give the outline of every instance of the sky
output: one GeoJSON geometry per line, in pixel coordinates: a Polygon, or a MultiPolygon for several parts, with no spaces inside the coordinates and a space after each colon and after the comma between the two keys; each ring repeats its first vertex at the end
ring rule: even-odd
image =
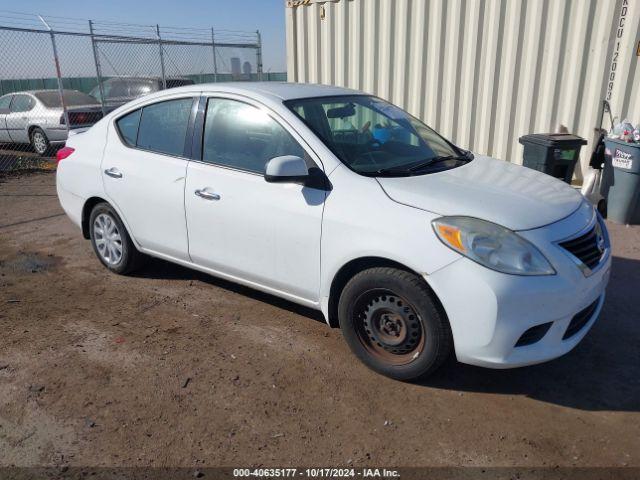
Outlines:
{"type": "Polygon", "coordinates": [[[173,26],[255,31],[260,29],[263,45],[263,71],[286,72],[285,22],[285,0],[94,0],[22,0],[21,2],[4,1],[2,9],[47,15],[66,16],[75,18],[114,21],[138,24],[155,24],[173,26]]]}

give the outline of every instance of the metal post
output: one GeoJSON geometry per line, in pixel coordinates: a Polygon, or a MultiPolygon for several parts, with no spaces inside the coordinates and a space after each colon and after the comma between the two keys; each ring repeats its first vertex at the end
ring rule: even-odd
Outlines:
{"type": "Polygon", "coordinates": [[[70,124],[69,121],[69,117],[64,97],[63,90],[62,78],[58,55],[56,42],[54,33],[52,29],[44,19],[39,14],[39,18],[48,30],[50,34],[52,43],[52,47],[56,72],[58,87],[58,91],[61,104],[63,110],[63,114],[65,121],[65,126],[68,133],[70,124]]]}
{"type": "Polygon", "coordinates": [[[159,25],[156,25],[156,31],[158,40],[160,57],[161,67],[161,73],[162,77],[163,89],[166,89],[166,79],[165,70],[164,57],[162,41],[160,34],[160,32],[159,25]]]}
{"type": "Polygon", "coordinates": [[[216,52],[215,39],[214,30],[212,26],[211,31],[212,48],[213,54],[213,58],[214,78],[214,82],[218,82],[217,58],[216,52]]]}
{"type": "Polygon", "coordinates": [[[106,115],[103,80],[101,68],[97,46],[94,35],[93,23],[92,20],[89,20],[89,27],[95,64],[98,84],[100,94],[101,108],[103,116],[106,115]]]}
{"type": "Polygon", "coordinates": [[[257,37],[257,50],[256,54],[257,66],[257,71],[258,81],[262,81],[263,72],[262,55],[262,46],[261,35],[259,30],[256,31],[257,37]]]}

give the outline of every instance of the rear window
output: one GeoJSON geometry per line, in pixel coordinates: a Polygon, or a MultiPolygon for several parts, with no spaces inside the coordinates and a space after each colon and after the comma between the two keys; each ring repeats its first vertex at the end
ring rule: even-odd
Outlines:
{"type": "MultiPolygon", "coordinates": [[[[66,106],[68,107],[75,106],[94,105],[98,105],[98,101],[94,98],[88,95],[78,91],[69,90],[65,90],[63,94],[66,106]]],[[[58,90],[46,91],[38,92],[34,94],[38,99],[41,102],[48,108],[61,108],[60,96],[58,90]]]]}
{"type": "Polygon", "coordinates": [[[117,120],[116,124],[124,142],[128,145],[155,152],[178,156],[183,156],[186,137],[193,99],[188,98],[173,100],[165,101],[149,105],[121,117],[117,120]]]}

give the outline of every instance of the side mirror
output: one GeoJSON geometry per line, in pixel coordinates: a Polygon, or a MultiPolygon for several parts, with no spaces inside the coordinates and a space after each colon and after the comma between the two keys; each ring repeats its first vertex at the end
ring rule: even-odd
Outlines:
{"type": "Polygon", "coordinates": [[[309,177],[309,171],[305,162],[301,157],[290,155],[271,158],[266,164],[265,171],[265,181],[273,183],[305,183],[309,177]]]}

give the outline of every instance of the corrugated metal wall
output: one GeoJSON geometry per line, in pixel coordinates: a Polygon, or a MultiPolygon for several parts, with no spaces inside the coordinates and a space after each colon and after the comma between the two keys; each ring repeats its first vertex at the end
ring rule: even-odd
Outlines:
{"type": "MultiPolygon", "coordinates": [[[[640,123],[640,0],[292,0],[286,2],[288,81],[320,83],[351,87],[375,94],[401,106],[461,146],[506,160],[522,163],[522,148],[517,139],[524,134],[556,131],[559,124],[587,139],[589,144],[582,152],[582,169],[587,165],[600,116],[601,100],[609,97],[614,115],[640,123]]],[[[581,179],[580,168],[575,173],[581,179]]]]}

